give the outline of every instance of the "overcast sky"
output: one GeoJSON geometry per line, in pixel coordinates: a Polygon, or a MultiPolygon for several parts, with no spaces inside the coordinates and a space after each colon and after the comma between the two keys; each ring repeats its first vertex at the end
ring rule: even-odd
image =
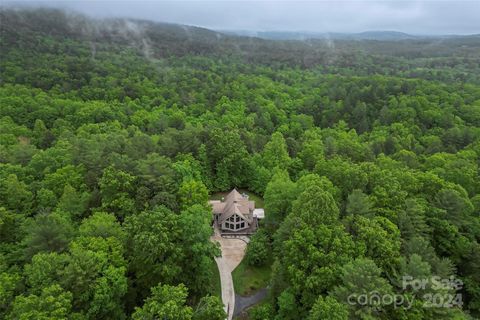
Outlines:
{"type": "Polygon", "coordinates": [[[480,1],[403,1],[399,0],[383,1],[248,1],[202,1],[198,0],[190,1],[79,1],[67,0],[65,1],[18,1],[14,4],[41,5],[75,10],[97,18],[106,17],[129,17],[199,26],[220,30],[279,31],[351,32],[359,32],[371,30],[392,30],[418,34],[469,34],[480,33],[480,1]]]}

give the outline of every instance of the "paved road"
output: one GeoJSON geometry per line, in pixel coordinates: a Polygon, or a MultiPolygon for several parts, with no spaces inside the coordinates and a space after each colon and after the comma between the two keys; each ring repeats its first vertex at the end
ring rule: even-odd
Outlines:
{"type": "Polygon", "coordinates": [[[259,291],[252,295],[244,297],[245,296],[237,295],[235,297],[235,301],[234,316],[238,316],[239,315],[246,309],[258,303],[267,297],[268,292],[267,288],[263,288],[259,290],[259,291]]]}
{"type": "Polygon", "coordinates": [[[232,320],[235,306],[235,295],[233,281],[231,273],[238,265],[244,257],[246,245],[245,241],[238,239],[224,239],[217,234],[210,239],[219,243],[220,243],[222,255],[223,256],[215,258],[219,271],[221,283],[222,296],[222,300],[225,310],[228,315],[227,320],[232,320]]]}

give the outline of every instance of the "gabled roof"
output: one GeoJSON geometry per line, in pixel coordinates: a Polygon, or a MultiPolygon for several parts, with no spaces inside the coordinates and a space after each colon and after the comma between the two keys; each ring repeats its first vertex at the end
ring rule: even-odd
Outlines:
{"type": "Polygon", "coordinates": [[[213,208],[213,212],[220,215],[219,222],[221,223],[233,215],[236,214],[246,221],[251,222],[252,220],[252,213],[255,207],[254,201],[250,201],[235,189],[233,189],[225,198],[223,202],[217,201],[209,201],[213,208]]]}

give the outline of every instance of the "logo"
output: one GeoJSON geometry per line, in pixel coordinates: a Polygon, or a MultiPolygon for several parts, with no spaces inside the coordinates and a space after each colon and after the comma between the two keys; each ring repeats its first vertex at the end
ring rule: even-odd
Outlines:
{"type": "Polygon", "coordinates": [[[351,305],[370,306],[375,307],[393,305],[394,309],[401,307],[406,309],[410,309],[416,300],[421,300],[424,308],[443,308],[462,307],[463,303],[462,295],[457,292],[463,288],[463,282],[459,279],[453,276],[446,278],[442,278],[437,276],[433,276],[428,278],[415,278],[408,275],[402,276],[402,287],[403,293],[381,293],[377,291],[373,291],[366,293],[359,294],[355,293],[350,294],[347,298],[347,303],[351,305]]]}

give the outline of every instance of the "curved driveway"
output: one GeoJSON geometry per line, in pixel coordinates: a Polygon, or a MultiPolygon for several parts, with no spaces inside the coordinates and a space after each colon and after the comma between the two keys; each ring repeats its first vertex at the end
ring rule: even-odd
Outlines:
{"type": "Polygon", "coordinates": [[[221,248],[222,256],[215,258],[219,271],[221,283],[222,299],[223,304],[228,316],[227,319],[232,320],[235,304],[235,295],[232,276],[231,273],[243,259],[245,253],[246,243],[244,240],[222,238],[216,231],[216,235],[210,239],[219,243],[221,248]]]}

